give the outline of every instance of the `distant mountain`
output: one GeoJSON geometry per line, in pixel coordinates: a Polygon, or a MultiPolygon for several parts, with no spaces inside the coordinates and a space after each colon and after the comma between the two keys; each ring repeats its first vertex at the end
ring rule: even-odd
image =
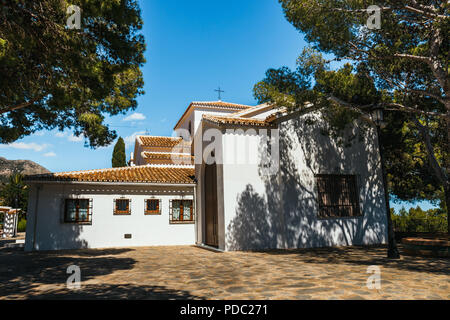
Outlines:
{"type": "Polygon", "coordinates": [[[8,160],[0,156],[0,182],[6,182],[8,178],[15,170],[18,171],[24,175],[29,175],[40,174],[51,173],[47,169],[32,161],[28,160],[8,160]]]}

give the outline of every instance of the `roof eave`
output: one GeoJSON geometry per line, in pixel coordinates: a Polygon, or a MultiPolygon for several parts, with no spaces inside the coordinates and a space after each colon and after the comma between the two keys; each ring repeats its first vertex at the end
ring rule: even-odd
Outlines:
{"type": "Polygon", "coordinates": [[[219,127],[233,126],[238,127],[247,127],[266,128],[276,128],[277,124],[273,122],[262,124],[264,123],[229,123],[217,121],[211,119],[205,118],[203,118],[202,121],[209,122],[207,123],[213,124],[219,127]]]}
{"type": "MultiPolygon", "coordinates": [[[[198,108],[206,107],[207,109],[208,105],[207,104],[203,105],[199,105],[195,106],[197,104],[202,102],[196,101],[192,102],[191,102],[181,117],[178,121],[174,128],[174,130],[177,130],[180,125],[182,121],[187,115],[192,107],[195,109],[195,107],[200,107],[198,108]]],[[[244,109],[240,106],[246,106],[237,104],[233,107],[232,105],[234,104],[230,103],[229,102],[230,106],[229,107],[223,106],[210,106],[210,108],[221,109],[242,109],[240,110],[244,109]]],[[[245,107],[251,108],[251,106],[247,106],[245,107]]]]}
{"type": "Polygon", "coordinates": [[[26,183],[31,184],[67,184],[100,185],[115,185],[138,186],[158,186],[167,187],[171,186],[180,187],[184,186],[185,187],[193,187],[197,185],[194,183],[172,183],[164,182],[166,183],[150,182],[125,182],[113,181],[115,182],[109,181],[82,181],[60,180],[25,180],[26,183]]]}

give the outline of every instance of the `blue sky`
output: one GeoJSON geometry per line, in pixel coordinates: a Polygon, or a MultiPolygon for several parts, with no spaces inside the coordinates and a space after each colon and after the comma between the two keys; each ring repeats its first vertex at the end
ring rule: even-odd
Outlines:
{"type": "MultiPolygon", "coordinates": [[[[280,6],[276,0],[229,0],[223,1],[197,0],[193,1],[169,0],[140,0],[144,23],[143,33],[147,44],[146,58],[147,62],[143,69],[146,94],[138,98],[138,108],[124,116],[118,116],[108,119],[108,123],[127,141],[127,154],[128,158],[134,144],[133,135],[148,131],[153,135],[172,135],[172,129],[190,102],[196,100],[217,100],[217,94],[214,90],[219,86],[226,91],[221,98],[226,101],[253,105],[257,104],[252,95],[253,85],[264,77],[264,73],[268,68],[286,65],[294,66],[297,55],[305,44],[301,35],[285,20],[280,6]]],[[[43,131],[18,141],[10,146],[0,145],[0,156],[10,159],[28,159],[36,162],[54,172],[103,168],[111,167],[112,146],[94,150],[84,147],[84,140],[73,137],[70,132],[43,131]]]]}
{"type": "MultiPolygon", "coordinates": [[[[193,1],[181,0],[140,0],[144,23],[143,33],[147,41],[146,63],[143,69],[146,94],[138,98],[138,108],[124,116],[119,116],[108,119],[108,123],[127,141],[127,157],[133,149],[135,135],[147,132],[153,135],[170,136],[177,121],[191,101],[202,100],[217,100],[217,94],[214,90],[219,86],[225,91],[222,98],[226,101],[252,105],[256,104],[252,92],[253,85],[264,77],[264,73],[268,68],[285,66],[294,67],[296,59],[302,48],[306,45],[301,34],[286,21],[278,1],[274,0],[197,0],[193,1]]],[[[83,139],[73,137],[70,132],[42,131],[8,146],[0,145],[0,156],[10,159],[26,159],[34,161],[54,172],[103,168],[110,167],[113,145],[95,150],[85,148],[83,139]]]]}

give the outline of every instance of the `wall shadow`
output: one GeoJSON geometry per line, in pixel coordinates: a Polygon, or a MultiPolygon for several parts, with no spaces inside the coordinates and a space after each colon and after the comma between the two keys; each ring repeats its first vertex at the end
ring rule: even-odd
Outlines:
{"type": "Polygon", "coordinates": [[[272,248],[276,246],[276,239],[274,238],[271,226],[273,222],[269,220],[271,217],[268,213],[268,205],[264,198],[254,191],[252,186],[248,185],[245,191],[242,192],[238,200],[238,207],[235,217],[228,226],[228,234],[232,234],[234,236],[228,238],[228,247],[232,250],[245,250],[272,248]]]}
{"type": "MultiPolygon", "coordinates": [[[[254,187],[250,184],[239,194],[235,218],[228,227],[227,242],[229,250],[259,250],[264,243],[266,249],[312,248],[338,246],[364,245],[385,243],[387,231],[384,198],[376,131],[372,128],[368,130],[357,123],[346,131],[343,137],[344,145],[337,144],[335,139],[323,134],[324,124],[319,117],[310,121],[304,117],[280,124],[280,169],[276,175],[265,175],[263,165],[258,169],[265,188],[264,194],[257,194],[253,191],[254,187]],[[350,218],[319,219],[317,194],[314,175],[323,174],[355,174],[358,180],[360,209],[363,217],[350,218]]],[[[260,144],[261,155],[270,147],[266,144],[260,144]]]]}
{"type": "Polygon", "coordinates": [[[37,189],[32,187],[28,205],[25,249],[29,251],[35,250],[37,251],[75,249],[86,249],[90,246],[87,241],[80,238],[84,228],[90,228],[88,225],[65,223],[64,211],[65,191],[66,185],[54,190],[47,186],[44,186],[39,193],[37,221],[36,220],[36,201],[37,189]],[[36,235],[33,234],[36,229],[36,235]]]}

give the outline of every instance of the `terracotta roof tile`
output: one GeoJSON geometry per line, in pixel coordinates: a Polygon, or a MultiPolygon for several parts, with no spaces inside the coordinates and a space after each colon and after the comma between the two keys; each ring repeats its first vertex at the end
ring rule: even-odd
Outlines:
{"type": "Polygon", "coordinates": [[[165,153],[160,153],[144,152],[143,155],[144,159],[149,163],[153,160],[162,160],[167,161],[168,164],[170,164],[177,161],[188,161],[192,164],[194,161],[194,157],[190,155],[186,154],[165,153]]]}
{"type": "Polygon", "coordinates": [[[218,124],[231,124],[240,125],[261,126],[274,126],[271,122],[266,120],[249,118],[235,117],[230,116],[228,117],[223,116],[203,115],[203,119],[218,124]]]}
{"type": "Polygon", "coordinates": [[[138,166],[134,167],[115,168],[95,170],[55,173],[29,176],[25,177],[27,181],[67,181],[90,182],[115,182],[138,183],[163,183],[186,184],[194,183],[192,177],[195,176],[195,170],[193,167],[181,166],[169,166],[165,167],[159,166],[138,166]]]}
{"type": "Polygon", "coordinates": [[[151,147],[174,147],[179,145],[182,146],[190,146],[190,142],[185,141],[180,137],[167,137],[147,136],[139,136],[139,138],[144,146],[151,147]]]}
{"type": "Polygon", "coordinates": [[[186,110],[179,120],[178,121],[174,128],[175,129],[179,128],[178,127],[182,122],[185,117],[190,111],[191,109],[196,107],[211,108],[216,109],[214,108],[228,109],[237,111],[244,110],[251,108],[253,107],[251,106],[227,102],[219,101],[195,101],[191,103],[190,103],[186,110]]]}
{"type": "Polygon", "coordinates": [[[197,102],[192,102],[191,106],[202,106],[221,107],[231,108],[242,109],[248,109],[253,107],[251,106],[240,104],[232,103],[220,101],[199,101],[197,102]]]}
{"type": "Polygon", "coordinates": [[[230,115],[230,116],[235,117],[248,117],[249,114],[255,113],[262,110],[269,109],[273,109],[276,107],[273,105],[269,105],[271,104],[264,103],[250,108],[237,111],[230,115]]]}

